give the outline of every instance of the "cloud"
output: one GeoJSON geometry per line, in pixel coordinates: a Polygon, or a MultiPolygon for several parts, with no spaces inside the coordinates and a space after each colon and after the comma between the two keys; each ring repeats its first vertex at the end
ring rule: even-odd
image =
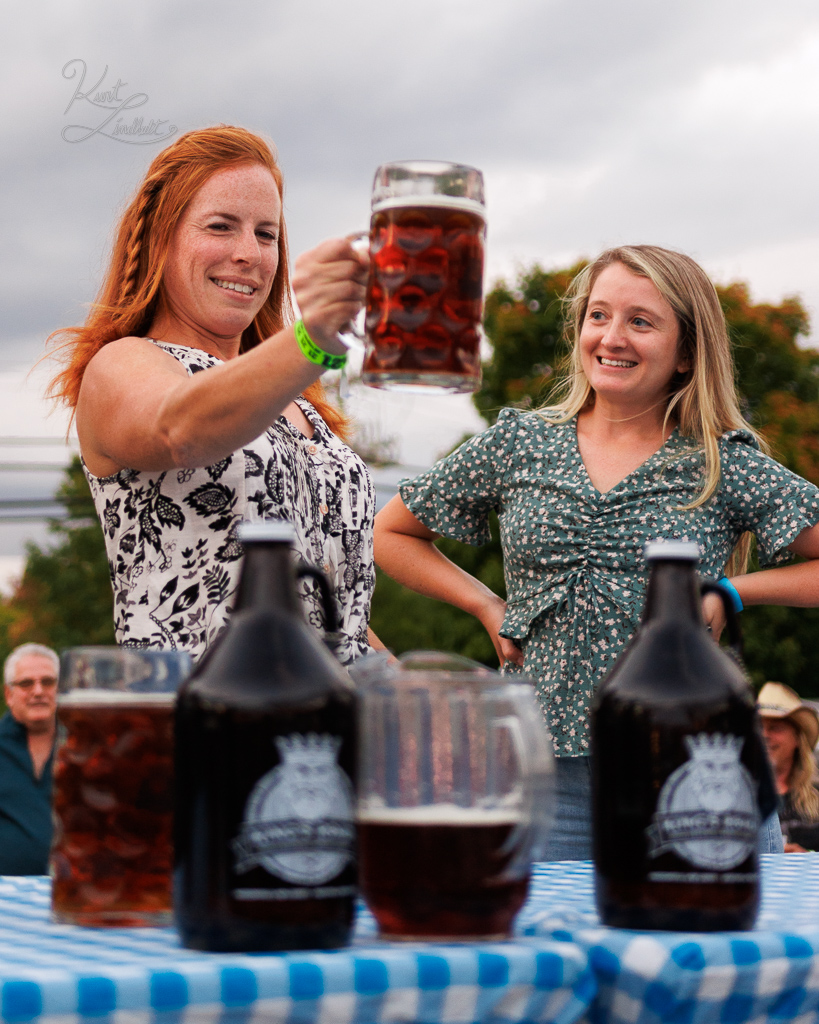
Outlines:
{"type": "Polygon", "coordinates": [[[88,0],[16,8],[8,15],[0,82],[4,144],[0,151],[0,191],[4,228],[0,241],[0,347],[21,336],[40,336],[79,316],[96,291],[115,218],[159,147],[127,145],[97,136],[71,146],[59,134],[70,123],[90,123],[99,112],[79,101],[65,114],[76,83],[60,74],[68,60],[83,59],[91,85],[108,67],[107,82],[150,97],[138,113],[185,129],[221,121],[246,124],[274,138],[287,176],[286,211],[294,253],[323,237],[365,225],[372,172],[382,161],[413,156],[454,159],[480,166],[486,173],[489,210],[489,265],[492,275],[512,273],[517,262],[567,263],[617,241],[648,240],[683,248],[715,271],[748,276],[754,293],[773,298],[798,290],[812,307],[819,307],[819,227],[814,220],[814,168],[819,161],[819,10],[813,0],[745,0],[605,3],[601,0],[417,0],[412,5],[362,0],[248,0],[238,8],[206,0],[119,6],[88,0]],[[783,258],[794,283],[783,283],[783,258]]]}

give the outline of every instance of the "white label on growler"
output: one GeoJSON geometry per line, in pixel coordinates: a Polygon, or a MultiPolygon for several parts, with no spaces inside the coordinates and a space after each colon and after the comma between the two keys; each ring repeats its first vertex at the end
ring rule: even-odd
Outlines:
{"type": "Polygon", "coordinates": [[[690,759],[668,776],[660,792],[652,824],[647,830],[650,858],[670,852],[705,871],[728,871],[745,861],[752,853],[757,844],[759,824],[754,782],[749,772],[739,760],[744,741],[741,736],[703,733],[684,737],[690,759]]]}
{"type": "MultiPolygon", "coordinates": [[[[239,835],[232,842],[236,873],[243,874],[258,866],[280,879],[299,886],[319,886],[336,877],[352,859],[355,835],[353,790],[348,777],[336,762],[341,739],[335,736],[311,734],[294,734],[274,739],[280,754],[280,763],[259,779],[248,798],[239,835]]],[[[286,898],[293,890],[281,890],[281,898],[286,898]]],[[[314,896],[329,894],[310,892],[314,896]]]]}

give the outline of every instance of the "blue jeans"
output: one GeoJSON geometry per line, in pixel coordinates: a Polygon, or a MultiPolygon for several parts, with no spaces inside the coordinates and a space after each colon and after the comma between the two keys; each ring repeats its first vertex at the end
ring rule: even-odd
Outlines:
{"type": "MultiPolygon", "coordinates": [[[[592,860],[591,791],[591,766],[589,757],[559,757],[555,759],[556,771],[555,789],[556,797],[556,808],[555,821],[542,858],[547,861],[568,860],[592,860]]],[[[760,827],[758,853],[784,853],[784,845],[778,817],[775,811],[760,827]]]]}

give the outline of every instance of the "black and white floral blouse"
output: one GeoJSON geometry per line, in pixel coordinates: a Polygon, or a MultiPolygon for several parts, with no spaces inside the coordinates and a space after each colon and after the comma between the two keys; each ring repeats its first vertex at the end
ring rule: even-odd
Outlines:
{"type": "MultiPolygon", "coordinates": [[[[295,551],[305,560],[324,569],[334,587],[341,619],[341,637],[335,653],[345,664],[368,651],[367,628],[374,582],[372,528],[375,506],[373,486],[364,462],[332,432],[308,400],[296,399],[315,432],[309,439],[282,416],[260,437],[220,462],[207,467],[156,472],[126,469],[100,479],[85,469],[105,538],[113,589],[116,639],[122,645],[184,649],[198,657],[225,627],[231,614],[243,552],[235,534],[239,522],[278,519],[291,521],[296,533],[295,551]]],[[[201,350],[155,342],[193,374],[218,364],[221,360],[201,350]]],[[[302,578],[298,585],[308,620],[320,630],[324,620],[314,583],[302,578]]]]}
{"type": "MultiPolygon", "coordinates": [[[[761,565],[778,564],[790,558],[787,548],[803,530],[819,521],[819,489],[760,452],[753,435],[736,429],[720,437],[721,485],[712,499],[700,508],[685,509],[700,493],[704,480],[704,459],[698,443],[675,430],[661,448],[633,472],[604,494],[595,488],[586,472],[577,443],[576,420],[558,425],[533,412],[504,409],[495,425],[471,439],[420,477],[400,483],[400,493],[409,510],[425,525],[442,535],[476,545],[489,540],[488,514],[498,511],[508,603],[500,633],[521,645],[524,655],[523,672],[536,682],[539,701],[559,756],[577,756],[589,754],[589,710],[596,685],[612,667],[637,629],[648,579],[642,553],[645,542],[659,538],[696,541],[701,551],[700,574],[718,578],[743,531],[756,534],[761,565]]],[[[522,671],[508,663],[503,669],[510,673],[522,671]]]]}

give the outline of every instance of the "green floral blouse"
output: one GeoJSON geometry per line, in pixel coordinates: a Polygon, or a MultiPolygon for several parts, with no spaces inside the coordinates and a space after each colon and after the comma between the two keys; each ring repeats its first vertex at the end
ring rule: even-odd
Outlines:
{"type": "Polygon", "coordinates": [[[589,711],[595,686],[609,671],[637,628],[648,578],[641,552],[646,541],[661,538],[697,541],[701,552],[700,574],[719,578],[741,533],[755,532],[762,566],[789,561],[787,547],[801,531],[819,521],[819,489],[760,452],[751,434],[733,430],[720,438],[721,486],[706,506],[687,511],[680,508],[695,499],[704,484],[704,458],[695,441],[674,431],[662,448],[608,492],[600,493],[590,481],[577,445],[576,420],[557,426],[536,413],[505,408],[494,426],[474,437],[416,479],[401,482],[400,493],[411,513],[440,535],[477,545],[490,540],[488,514],[498,512],[509,605],[500,633],[520,643],[525,655],[522,671],[507,663],[505,672],[521,671],[536,681],[539,700],[559,756],[581,756],[589,753],[589,711]]]}

